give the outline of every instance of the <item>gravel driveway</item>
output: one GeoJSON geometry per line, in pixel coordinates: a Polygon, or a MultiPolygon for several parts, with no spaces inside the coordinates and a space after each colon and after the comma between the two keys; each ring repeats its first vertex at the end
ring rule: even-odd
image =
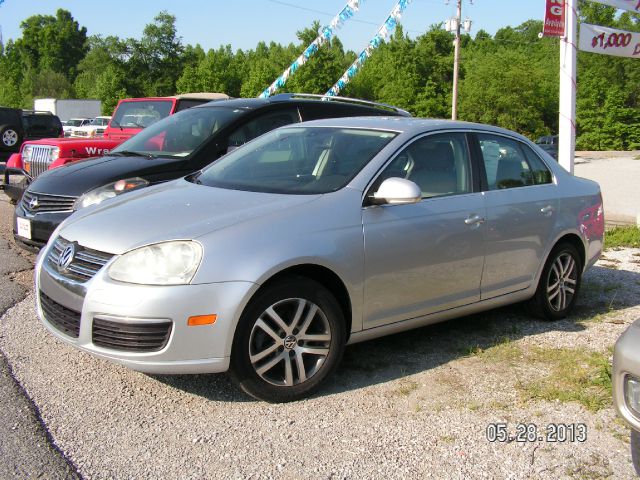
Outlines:
{"type": "MultiPolygon", "coordinates": [[[[640,317],[640,248],[611,251],[587,274],[576,315],[564,321],[549,323],[532,319],[518,305],[348,347],[341,367],[321,393],[305,401],[277,406],[258,402],[237,391],[226,375],[176,376],[150,376],[99,360],[56,341],[36,319],[29,269],[8,276],[28,290],[28,295],[0,318],[0,345],[17,379],[37,407],[51,438],[84,479],[314,478],[635,478],[630,460],[627,429],[616,417],[605,387],[612,344],[629,323],[640,317]],[[518,428],[538,429],[534,441],[487,441],[487,428],[502,421],[513,435],[518,428]],[[546,432],[554,424],[586,426],[586,441],[547,441],[546,432]],[[565,372],[574,367],[584,374],[584,388],[572,384],[565,372]]],[[[11,210],[6,202],[0,202],[0,235],[8,240],[11,210]]]]}

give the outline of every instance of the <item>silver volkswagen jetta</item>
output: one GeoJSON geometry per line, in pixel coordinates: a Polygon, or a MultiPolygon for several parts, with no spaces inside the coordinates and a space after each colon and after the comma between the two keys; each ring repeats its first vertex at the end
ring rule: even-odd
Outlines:
{"type": "Polygon", "coordinates": [[[315,121],[275,130],[228,154],[202,171],[182,179],[127,194],[75,213],[56,230],[37,261],[36,275],[38,315],[48,329],[59,338],[93,354],[140,371],[155,373],[193,373],[230,371],[244,391],[267,401],[289,401],[309,395],[339,364],[345,345],[527,299],[534,313],[549,320],[566,316],[575,304],[583,271],[596,261],[602,249],[604,219],[599,185],[570,175],[532,142],[513,132],[480,124],[407,118],[358,118],[315,121]]]}

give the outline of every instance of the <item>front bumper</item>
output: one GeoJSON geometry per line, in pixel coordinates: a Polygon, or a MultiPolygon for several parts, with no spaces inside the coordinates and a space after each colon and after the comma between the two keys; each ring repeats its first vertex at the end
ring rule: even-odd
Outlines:
{"type": "Polygon", "coordinates": [[[73,281],[59,273],[47,258],[52,244],[40,253],[36,267],[35,278],[38,316],[49,331],[64,342],[101,358],[121,364],[137,371],[160,374],[207,373],[222,372],[228,370],[234,331],[245,301],[258,287],[250,282],[230,282],[207,284],[171,286],[148,286],[128,284],[112,281],[106,273],[111,260],[89,280],[83,283],[73,281]],[[169,322],[171,326],[166,343],[158,351],[131,351],[97,345],[98,337],[94,335],[95,325],[106,319],[113,324],[127,326],[132,324],[143,327],[169,322]],[[66,333],[60,322],[51,313],[51,302],[64,313],[65,322],[77,313],[77,335],[66,333]],[[218,318],[214,324],[188,327],[187,320],[190,316],[216,314],[218,318]],[[49,309],[47,314],[43,309],[43,301],[49,309]]]}
{"type": "Polygon", "coordinates": [[[620,337],[616,343],[614,352],[612,378],[613,402],[616,409],[622,418],[636,431],[640,431],[640,414],[633,411],[629,406],[625,398],[625,378],[630,375],[640,378],[640,320],[636,320],[620,337]]]}
{"type": "Polygon", "coordinates": [[[11,199],[13,203],[18,203],[22,197],[24,192],[32,181],[31,177],[28,173],[21,169],[10,167],[6,167],[2,176],[2,181],[0,181],[0,190],[3,190],[7,196],[11,199]]]}
{"type": "Polygon", "coordinates": [[[61,223],[73,213],[68,211],[62,212],[44,212],[31,215],[26,212],[19,202],[15,207],[13,222],[13,233],[16,243],[24,248],[31,250],[41,248],[47,243],[53,232],[61,223]],[[31,236],[28,238],[18,235],[18,217],[30,221],[31,236]]]}

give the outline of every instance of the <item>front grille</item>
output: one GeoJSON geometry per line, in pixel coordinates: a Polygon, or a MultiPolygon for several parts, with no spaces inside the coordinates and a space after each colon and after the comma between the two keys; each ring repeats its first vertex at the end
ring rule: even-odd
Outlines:
{"type": "Polygon", "coordinates": [[[89,132],[87,131],[74,131],[73,134],[73,136],[78,137],[87,137],[89,136],[89,132]]]}
{"type": "Polygon", "coordinates": [[[169,339],[172,328],[172,322],[168,321],[159,323],[142,322],[136,323],[132,323],[116,322],[98,318],[93,318],[92,339],[94,345],[110,349],[117,350],[137,352],[152,352],[162,350],[166,345],[169,339]]]}
{"type": "Polygon", "coordinates": [[[57,329],[69,336],[76,338],[79,336],[81,313],[74,310],[62,306],[40,291],[40,302],[45,319],[57,329]]]}
{"type": "Polygon", "coordinates": [[[21,204],[22,208],[27,212],[31,214],[58,212],[66,212],[73,211],[73,206],[78,197],[53,195],[49,194],[45,194],[29,191],[25,191],[22,197],[21,204]]]}
{"type": "Polygon", "coordinates": [[[53,160],[52,157],[52,152],[55,147],[40,145],[31,145],[31,155],[25,161],[25,169],[31,177],[36,177],[48,169],[53,160]]]}
{"type": "Polygon", "coordinates": [[[68,278],[84,282],[92,278],[114,255],[108,253],[83,247],[76,244],[76,251],[70,264],[64,269],[59,268],[58,263],[61,255],[64,250],[71,242],[61,237],[57,237],[48,256],[48,263],[62,275],[68,278]]]}

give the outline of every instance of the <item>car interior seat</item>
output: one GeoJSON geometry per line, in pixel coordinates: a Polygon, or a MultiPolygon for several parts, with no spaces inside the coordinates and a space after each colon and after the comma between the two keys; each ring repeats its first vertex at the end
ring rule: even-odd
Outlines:
{"type": "Polygon", "coordinates": [[[447,142],[426,143],[419,148],[414,148],[411,153],[416,163],[414,170],[410,178],[413,181],[420,187],[423,197],[429,197],[449,194],[457,192],[457,176],[454,153],[451,144],[447,142]]]}

